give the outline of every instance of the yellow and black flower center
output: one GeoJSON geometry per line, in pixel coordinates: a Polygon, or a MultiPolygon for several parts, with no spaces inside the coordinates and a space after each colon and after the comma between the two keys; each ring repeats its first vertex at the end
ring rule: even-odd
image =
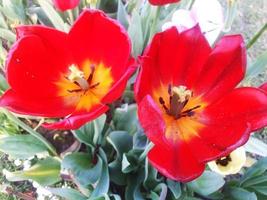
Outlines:
{"type": "Polygon", "coordinates": [[[109,91],[114,81],[111,71],[111,68],[106,66],[102,63],[96,64],[89,62],[91,61],[87,61],[79,67],[75,65],[71,65],[68,69],[69,69],[67,73],[62,74],[59,80],[55,83],[58,87],[59,91],[58,96],[63,97],[65,101],[65,103],[71,105],[75,106],[77,111],[82,110],[90,111],[94,106],[101,104],[102,99],[109,91]]]}
{"type": "Polygon", "coordinates": [[[176,119],[178,119],[184,117],[189,117],[194,115],[194,111],[202,106],[198,105],[197,105],[188,109],[184,110],[185,106],[186,106],[190,99],[193,95],[193,93],[192,91],[187,89],[185,86],[173,87],[170,84],[168,88],[169,100],[169,108],[166,104],[163,98],[161,97],[159,97],[159,102],[162,106],[168,115],[172,116],[176,119]]]}
{"type": "Polygon", "coordinates": [[[224,166],[224,167],[228,165],[230,161],[231,163],[232,159],[230,156],[230,155],[225,156],[227,157],[223,157],[219,159],[218,159],[215,161],[217,165],[224,166]]]}

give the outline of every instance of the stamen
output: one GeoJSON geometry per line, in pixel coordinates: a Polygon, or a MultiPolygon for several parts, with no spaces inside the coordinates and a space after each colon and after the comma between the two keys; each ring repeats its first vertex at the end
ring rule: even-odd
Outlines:
{"type": "Polygon", "coordinates": [[[68,80],[72,81],[74,83],[79,86],[82,90],[87,90],[89,89],[89,85],[87,81],[84,78],[84,72],[78,69],[77,66],[73,65],[72,64],[69,68],[69,69],[71,72],[69,76],[68,75],[68,80]]]}
{"type": "Polygon", "coordinates": [[[229,165],[227,164],[233,160],[231,159],[230,155],[227,156],[216,160],[216,164],[226,167],[225,166],[229,165]]]}
{"type": "Polygon", "coordinates": [[[95,70],[95,65],[93,64],[91,64],[90,69],[91,67],[91,72],[87,80],[89,84],[90,85],[92,81],[95,70]]]}
{"type": "Polygon", "coordinates": [[[165,104],[165,102],[163,98],[161,97],[160,96],[159,101],[160,103],[163,107],[168,114],[169,112],[169,110],[165,104]]]}

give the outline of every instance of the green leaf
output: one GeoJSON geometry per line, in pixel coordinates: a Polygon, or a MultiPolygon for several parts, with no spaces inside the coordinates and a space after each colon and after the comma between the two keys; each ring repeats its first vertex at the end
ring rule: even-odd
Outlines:
{"type": "Polygon", "coordinates": [[[224,184],[225,182],[222,176],[214,172],[209,171],[205,171],[199,178],[193,181],[188,183],[187,186],[194,191],[199,194],[205,196],[209,195],[220,189],[224,184]]]}
{"type": "Polygon", "coordinates": [[[128,106],[127,106],[124,108],[120,108],[116,109],[113,120],[116,130],[126,131],[130,134],[134,134],[137,130],[138,119],[137,118],[137,109],[136,104],[132,104],[128,106]]]}
{"type": "Polygon", "coordinates": [[[84,143],[89,146],[94,147],[94,145],[98,143],[99,138],[99,136],[101,140],[101,134],[105,125],[106,117],[106,115],[103,115],[101,116],[95,120],[86,124],[79,129],[74,131],[74,135],[80,142],[84,143]]]}
{"type": "Polygon", "coordinates": [[[65,169],[70,170],[73,174],[78,182],[82,185],[84,186],[88,186],[90,184],[96,183],[98,179],[99,179],[101,175],[102,161],[100,158],[95,166],[94,166],[92,162],[92,156],[89,154],[79,152],[77,153],[73,153],[65,156],[62,162],[61,168],[65,169]]]}
{"type": "Polygon", "coordinates": [[[9,41],[13,43],[13,41],[14,43],[16,39],[16,35],[11,31],[7,29],[1,28],[0,29],[0,37],[9,41]]]}
{"type": "Polygon", "coordinates": [[[132,15],[130,23],[128,30],[129,35],[132,41],[134,41],[132,48],[133,53],[134,57],[136,57],[142,53],[144,44],[144,36],[142,28],[142,20],[140,15],[136,9],[134,9],[132,15]]]}
{"type": "Polygon", "coordinates": [[[51,185],[60,181],[61,180],[60,175],[60,162],[58,159],[51,157],[47,157],[46,159],[40,160],[34,165],[30,168],[26,170],[22,171],[8,172],[7,170],[5,173],[7,180],[12,181],[16,181],[33,180],[40,184],[40,185],[45,186],[51,185]]]}
{"type": "Polygon", "coordinates": [[[230,189],[229,193],[232,198],[230,199],[233,200],[257,200],[257,197],[255,193],[251,192],[248,191],[242,188],[234,187],[230,189]]]}
{"type": "Polygon", "coordinates": [[[87,197],[82,194],[78,191],[70,188],[47,188],[47,190],[51,192],[53,194],[61,197],[67,200],[87,200],[87,197]]]}
{"type": "Polygon", "coordinates": [[[2,2],[3,6],[4,7],[0,7],[0,9],[5,16],[10,20],[14,21],[18,21],[18,20],[24,23],[25,23],[26,17],[25,9],[22,0],[5,0],[2,2]]]}
{"type": "Polygon", "coordinates": [[[257,185],[262,184],[267,184],[267,175],[258,175],[260,176],[253,177],[249,179],[242,184],[242,187],[248,187],[257,185]]]}
{"type": "Polygon", "coordinates": [[[127,19],[128,17],[127,12],[124,5],[123,4],[121,0],[118,0],[118,8],[117,15],[117,19],[127,30],[127,28],[129,24],[127,19]]]}
{"type": "Polygon", "coordinates": [[[173,181],[168,179],[167,182],[168,187],[172,193],[176,200],[177,199],[181,196],[182,193],[181,188],[181,187],[179,182],[173,181]]]}
{"type": "Polygon", "coordinates": [[[25,159],[33,156],[37,154],[42,154],[46,153],[48,156],[48,152],[46,146],[41,142],[37,139],[31,135],[13,135],[9,136],[6,136],[0,137],[0,151],[10,155],[10,156],[14,158],[25,159]]]}
{"type": "Polygon", "coordinates": [[[253,177],[262,175],[267,169],[267,158],[263,158],[260,160],[247,170],[244,174],[242,178],[241,177],[240,185],[245,184],[245,182],[249,180],[250,178],[254,178],[253,177]]]}
{"type": "Polygon", "coordinates": [[[267,186],[266,185],[264,186],[253,186],[252,188],[257,191],[257,192],[263,194],[261,195],[267,196],[267,186]]]}
{"type": "Polygon", "coordinates": [[[90,200],[91,200],[106,194],[108,193],[110,181],[109,177],[108,166],[107,159],[104,151],[100,147],[99,152],[100,156],[98,158],[103,162],[101,172],[101,176],[96,187],[93,191],[89,199],[90,200]]]}
{"type": "Polygon", "coordinates": [[[265,71],[263,70],[266,70],[267,62],[267,51],[266,51],[260,55],[253,64],[249,66],[246,74],[246,80],[248,80],[253,77],[265,71]]]}
{"type": "Polygon", "coordinates": [[[126,176],[123,172],[122,174],[122,161],[123,153],[127,153],[132,147],[133,139],[131,135],[124,131],[114,131],[110,133],[107,139],[108,142],[112,145],[116,152],[116,159],[109,164],[110,173],[110,177],[112,181],[119,185],[125,185],[126,183],[126,176]]]}
{"type": "Polygon", "coordinates": [[[63,20],[56,10],[53,7],[49,2],[50,1],[44,0],[37,0],[41,7],[44,11],[49,19],[52,23],[56,29],[63,31],[65,30],[65,25],[63,20]]]}
{"type": "Polygon", "coordinates": [[[266,144],[258,139],[254,137],[250,137],[248,142],[245,145],[245,147],[246,151],[251,153],[259,155],[265,157],[267,156],[267,144],[266,144]]]}
{"type": "Polygon", "coordinates": [[[140,190],[140,187],[144,179],[144,171],[141,167],[137,173],[129,174],[128,177],[126,189],[125,194],[125,199],[130,200],[144,200],[144,196],[143,198],[142,194],[140,190]]]}

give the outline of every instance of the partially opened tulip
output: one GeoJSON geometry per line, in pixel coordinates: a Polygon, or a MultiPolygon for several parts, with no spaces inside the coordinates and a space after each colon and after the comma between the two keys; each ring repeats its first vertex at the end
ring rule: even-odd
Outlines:
{"type": "Polygon", "coordinates": [[[135,93],[138,106],[138,116],[145,133],[154,144],[148,155],[150,163],[161,173],[171,179],[185,182],[195,179],[203,173],[207,162],[224,157],[247,141],[251,132],[263,127],[267,124],[267,94],[261,89],[249,87],[235,88],[245,75],[246,63],[246,55],[244,41],[240,35],[223,36],[212,50],[198,25],[181,33],[174,27],[160,33],[156,34],[141,59],[142,65],[135,86],[135,93]]]}
{"type": "Polygon", "coordinates": [[[214,43],[220,34],[223,28],[224,24],[224,23],[223,9],[218,0],[206,0],[204,4],[202,0],[195,0],[191,10],[179,9],[176,11],[174,13],[171,21],[164,24],[163,23],[162,29],[165,30],[173,26],[176,26],[180,32],[181,32],[190,28],[191,28],[197,24],[199,24],[200,27],[202,32],[211,45],[214,43]]]}
{"type": "Polygon", "coordinates": [[[67,10],[72,9],[78,6],[80,2],[80,0],[53,0],[53,2],[56,8],[62,11],[66,11],[67,10]]]}
{"type": "Polygon", "coordinates": [[[93,10],[84,11],[68,33],[61,32],[54,29],[42,26],[22,26],[17,28],[18,39],[9,53],[6,69],[7,78],[11,88],[4,93],[0,100],[0,106],[19,114],[39,116],[54,118],[66,118],[53,124],[45,124],[46,128],[67,129],[76,129],[87,122],[96,118],[108,110],[108,104],[119,98],[126,86],[127,81],[135,69],[130,55],[131,47],[129,39],[126,32],[116,21],[109,18],[101,11],[93,10]]]}
{"type": "Polygon", "coordinates": [[[149,0],[149,2],[153,5],[157,5],[161,6],[167,4],[179,2],[181,0],[149,0]]]}

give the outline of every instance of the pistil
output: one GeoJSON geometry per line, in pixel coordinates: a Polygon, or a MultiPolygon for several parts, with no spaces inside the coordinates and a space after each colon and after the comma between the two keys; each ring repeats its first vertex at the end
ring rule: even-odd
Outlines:
{"type": "Polygon", "coordinates": [[[80,70],[74,65],[73,65],[69,67],[69,69],[71,72],[69,76],[68,77],[69,80],[78,85],[81,89],[85,91],[89,89],[90,87],[88,82],[85,78],[84,76],[84,72],[83,72],[80,70]]]}

